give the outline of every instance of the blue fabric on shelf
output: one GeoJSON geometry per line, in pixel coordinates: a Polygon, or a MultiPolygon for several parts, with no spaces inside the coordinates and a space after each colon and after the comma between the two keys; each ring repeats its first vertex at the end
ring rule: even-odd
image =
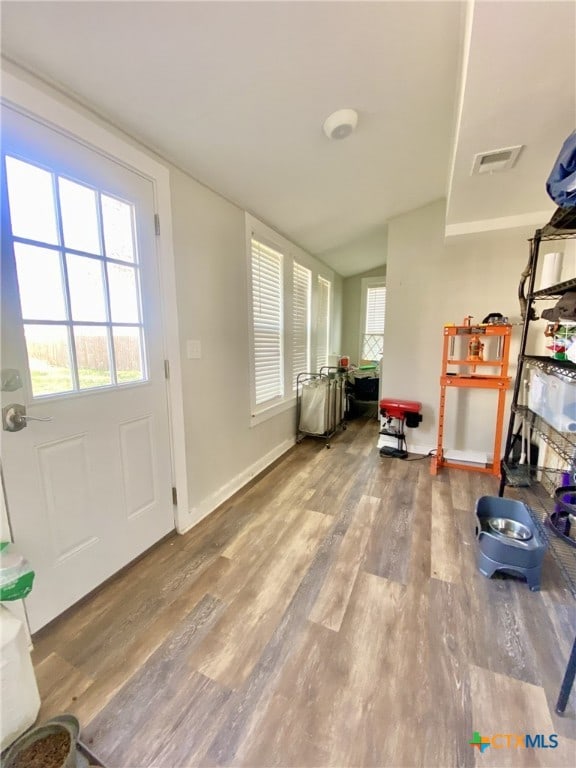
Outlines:
{"type": "Polygon", "coordinates": [[[565,207],[576,206],[576,131],[574,131],[565,141],[546,183],[546,188],[549,195],[558,206],[565,207]]]}

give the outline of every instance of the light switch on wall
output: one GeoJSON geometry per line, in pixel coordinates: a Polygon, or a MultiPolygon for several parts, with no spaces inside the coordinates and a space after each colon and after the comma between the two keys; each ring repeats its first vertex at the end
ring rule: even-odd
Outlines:
{"type": "Polygon", "coordinates": [[[187,340],[187,355],[188,359],[201,359],[201,344],[200,340],[187,340]]]}

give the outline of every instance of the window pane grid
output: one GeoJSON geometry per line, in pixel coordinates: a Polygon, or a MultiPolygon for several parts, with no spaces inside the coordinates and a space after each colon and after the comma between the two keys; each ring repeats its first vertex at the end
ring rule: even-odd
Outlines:
{"type": "Polygon", "coordinates": [[[364,334],[363,340],[362,359],[369,360],[377,360],[381,358],[383,354],[383,334],[364,334]]]}
{"type": "MultiPolygon", "coordinates": [[[[52,174],[57,223],[60,243],[59,256],[65,297],[67,326],[68,346],[68,352],[70,360],[73,387],[73,391],[80,391],[80,379],[78,373],[78,363],[77,359],[74,332],[71,321],[72,314],[66,261],[63,248],[64,238],[61,204],[56,174],[52,174]]],[[[36,396],[36,382],[32,379],[33,396],[36,396]]],[[[57,386],[55,381],[55,388],[57,393],[57,386]]]]}
{"type": "Polygon", "coordinates": [[[108,274],[109,262],[107,258],[106,245],[106,240],[104,230],[104,221],[102,207],[102,194],[97,194],[97,201],[98,231],[102,251],[104,258],[103,270],[104,278],[104,288],[106,312],[107,321],[110,324],[107,329],[108,352],[111,375],[111,385],[118,385],[117,368],[115,350],[115,345],[113,341],[113,332],[111,324],[112,320],[109,278],[108,274]]]}
{"type": "Polygon", "coordinates": [[[14,245],[14,255],[20,291],[20,302],[22,314],[29,319],[36,320],[49,316],[56,320],[63,321],[67,318],[60,256],[59,252],[19,243],[14,245]]]}
{"type": "Polygon", "coordinates": [[[112,374],[110,363],[110,351],[111,343],[109,326],[82,326],[78,324],[73,327],[74,339],[74,347],[77,358],[77,367],[80,389],[88,389],[96,387],[109,386],[115,383],[115,378],[112,374]]]}
{"type": "MultiPolygon", "coordinates": [[[[30,163],[5,156],[6,167],[20,169],[31,178],[37,170],[41,174],[50,174],[53,218],[55,231],[50,243],[35,239],[33,230],[26,231],[25,220],[35,221],[35,208],[24,210],[25,190],[22,180],[17,178],[12,188],[8,177],[8,199],[11,218],[16,204],[21,230],[12,239],[15,255],[17,247],[32,249],[26,258],[23,250],[18,273],[23,319],[27,332],[27,344],[34,397],[78,391],[96,387],[106,387],[146,379],[144,335],[140,289],[140,271],[134,234],[134,206],[103,194],[99,190],[30,163]],[[39,258],[41,251],[57,255],[57,261],[46,262],[47,276],[55,287],[61,285],[63,305],[60,317],[53,315],[55,305],[40,301],[45,282],[31,279],[30,267],[43,264],[39,258]],[[112,222],[121,231],[112,231],[109,240],[116,249],[118,258],[107,256],[102,200],[104,196],[117,220],[112,222]],[[116,318],[113,311],[109,274],[110,269],[115,270],[116,318]],[[67,205],[68,244],[65,229],[63,204],[67,205]],[[116,359],[117,349],[122,358],[120,373],[116,359]],[[82,222],[78,210],[91,220],[82,222]],[[83,245],[88,251],[66,245],[83,245]],[[50,340],[50,333],[56,334],[57,343],[50,340]],[[98,262],[101,268],[93,269],[98,262]]],[[[45,214],[43,220],[50,221],[50,214],[45,214]]],[[[46,188],[47,176],[41,179],[46,188]]]]}
{"type": "Polygon", "coordinates": [[[36,165],[32,165],[19,158],[6,155],[4,159],[4,163],[7,185],[10,190],[10,206],[11,228],[14,235],[22,235],[25,231],[35,241],[56,244],[60,243],[54,204],[55,191],[53,174],[49,170],[36,165]],[[31,219],[29,212],[31,203],[34,207],[36,215],[31,219]]]}
{"type": "Polygon", "coordinates": [[[24,331],[31,375],[34,386],[34,396],[52,395],[56,386],[59,392],[68,392],[74,390],[72,371],[70,336],[68,327],[60,325],[44,326],[37,324],[24,324],[24,331]]]}
{"type": "Polygon", "coordinates": [[[373,286],[367,288],[366,295],[366,312],[364,326],[364,333],[362,339],[362,359],[371,360],[379,360],[383,355],[384,332],[386,304],[386,286],[373,286]]]}
{"type": "Polygon", "coordinates": [[[101,194],[99,198],[102,226],[102,240],[105,255],[111,259],[115,259],[124,263],[128,262],[134,263],[138,262],[136,245],[134,213],[132,206],[123,201],[108,195],[101,194]]]}
{"type": "Polygon", "coordinates": [[[65,247],[71,247],[91,253],[101,255],[102,251],[101,219],[98,202],[99,196],[95,189],[65,177],[58,175],[58,186],[59,216],[62,234],[62,242],[65,247]]]}
{"type": "Polygon", "coordinates": [[[125,326],[113,325],[112,330],[115,368],[118,384],[141,380],[144,376],[145,362],[142,355],[144,347],[143,330],[141,326],[125,326]],[[121,335],[116,331],[122,331],[121,335]]]}
{"type": "Polygon", "coordinates": [[[92,259],[121,266],[134,265],[134,263],[108,256],[102,255],[67,247],[65,248],[58,244],[53,244],[29,238],[14,236],[12,238],[13,243],[19,243],[25,245],[40,247],[46,250],[52,250],[59,253],[63,251],[72,255],[76,255],[84,257],[88,259],[92,259]]]}

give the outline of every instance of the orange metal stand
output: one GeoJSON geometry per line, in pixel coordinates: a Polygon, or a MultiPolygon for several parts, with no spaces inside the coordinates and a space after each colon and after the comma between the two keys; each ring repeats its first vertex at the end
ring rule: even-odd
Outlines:
{"type": "Polygon", "coordinates": [[[444,337],[440,386],[440,400],[438,434],[436,456],[432,458],[430,473],[435,476],[442,467],[462,469],[500,476],[500,458],[506,391],[509,387],[511,379],[508,375],[508,366],[511,332],[511,325],[460,325],[445,325],[444,330],[444,337]],[[444,456],[443,440],[447,388],[470,388],[493,389],[498,391],[498,398],[493,456],[493,463],[483,468],[446,460],[444,456]],[[462,347],[471,348],[477,353],[477,344],[469,345],[472,337],[481,338],[489,345],[492,338],[497,337],[495,342],[498,348],[493,358],[485,360],[476,355],[462,354],[462,347]],[[496,373],[478,373],[477,368],[484,370],[492,368],[496,373]]]}

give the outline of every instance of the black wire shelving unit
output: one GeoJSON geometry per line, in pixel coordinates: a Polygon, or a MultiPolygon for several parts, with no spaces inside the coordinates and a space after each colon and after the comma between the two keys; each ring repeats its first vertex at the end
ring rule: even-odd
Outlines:
{"type": "MultiPolygon", "coordinates": [[[[576,277],[540,290],[534,289],[541,242],[576,238],[576,208],[558,208],[548,224],[537,230],[530,240],[530,257],[519,288],[519,297],[523,310],[524,319],[506,443],[501,468],[499,495],[503,496],[507,487],[515,487],[515,494],[527,504],[535,525],[548,542],[550,551],[569,591],[576,599],[576,548],[569,537],[561,533],[554,524],[555,500],[553,491],[563,485],[565,473],[569,471],[571,480],[576,477],[576,434],[560,432],[540,416],[519,402],[521,385],[527,367],[537,368],[547,373],[576,381],[576,365],[570,361],[525,354],[531,323],[538,319],[534,309],[534,301],[559,297],[567,291],[576,289],[576,277]],[[559,460],[560,468],[513,464],[512,452],[518,433],[515,428],[518,419],[554,451],[559,460]],[[524,285],[527,285],[527,293],[524,299],[524,285]]],[[[576,675],[576,641],[575,637],[556,705],[556,713],[564,713],[576,675]]]]}

